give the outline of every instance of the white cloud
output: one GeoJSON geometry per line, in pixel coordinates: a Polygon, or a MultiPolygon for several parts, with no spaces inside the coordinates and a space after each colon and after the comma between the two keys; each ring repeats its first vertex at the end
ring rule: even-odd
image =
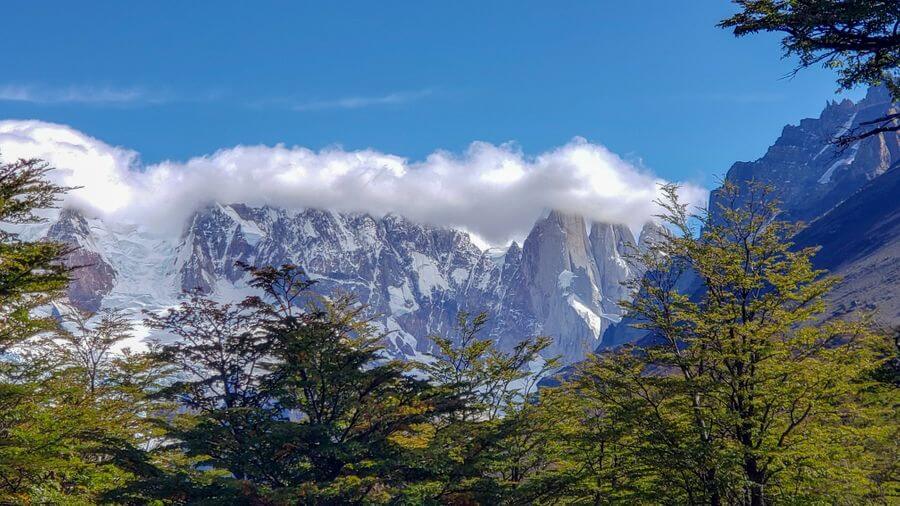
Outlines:
{"type": "MultiPolygon", "coordinates": [[[[337,147],[316,151],[301,147],[271,146],[238,146],[181,162],[168,161],[148,166],[139,165],[137,152],[109,145],[66,126],[34,121],[4,121],[0,123],[0,155],[6,160],[23,157],[41,157],[58,168],[54,177],[63,184],[84,187],[69,194],[66,203],[104,217],[179,231],[192,211],[212,202],[269,205],[293,208],[309,207],[380,214],[395,213],[423,223],[464,228],[496,245],[524,235],[544,210],[551,208],[584,215],[589,219],[626,224],[635,229],[651,218],[661,179],[628,163],[602,146],[577,138],[562,147],[529,157],[513,144],[495,145],[476,141],[460,155],[438,150],[419,162],[372,150],[345,151],[337,147]]],[[[705,203],[706,190],[692,185],[683,185],[685,199],[698,205],[705,203]]]]}
{"type": "Polygon", "coordinates": [[[353,96],[329,100],[313,101],[295,104],[292,108],[296,111],[307,111],[331,109],[356,109],[381,105],[402,104],[417,101],[432,95],[432,90],[428,89],[424,90],[397,92],[379,96],[353,96]]]}
{"type": "Polygon", "coordinates": [[[16,84],[2,84],[0,88],[0,101],[17,102],[24,102],[40,104],[123,104],[146,103],[159,103],[167,101],[168,97],[159,93],[152,93],[140,88],[123,88],[88,86],[75,86],[57,87],[16,84]]]}

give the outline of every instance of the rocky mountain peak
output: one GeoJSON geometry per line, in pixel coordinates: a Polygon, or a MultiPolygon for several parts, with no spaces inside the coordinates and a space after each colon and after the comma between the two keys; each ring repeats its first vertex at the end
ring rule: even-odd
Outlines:
{"type": "Polygon", "coordinates": [[[663,226],[653,221],[649,221],[643,225],[642,229],[639,235],[637,247],[641,251],[647,251],[652,244],[664,237],[667,232],[663,226]]]}
{"type": "MultiPolygon", "coordinates": [[[[886,87],[869,88],[865,99],[855,103],[849,100],[828,103],[819,118],[804,119],[797,125],[786,125],[782,134],[761,158],[752,162],[736,162],[727,173],[726,181],[745,188],[752,183],[761,183],[774,188],[782,213],[779,219],[805,222],[809,225],[794,238],[796,246],[821,246],[821,250],[813,259],[815,266],[843,278],[829,297],[833,315],[856,309],[877,309],[875,317],[890,327],[900,322],[900,292],[896,288],[900,279],[900,213],[897,196],[900,186],[900,132],[885,132],[865,138],[843,149],[835,145],[834,140],[864,122],[899,112],[886,87]]],[[[635,322],[627,315],[622,324],[610,328],[603,337],[601,350],[648,338],[647,333],[626,324],[635,322]]],[[[702,288],[700,280],[689,271],[678,284],[682,293],[699,294],[702,288]]],[[[722,190],[714,190],[710,196],[711,219],[717,220],[722,190]]],[[[655,233],[652,225],[644,227],[638,246],[644,248],[648,239],[655,233]]]]}
{"type": "MultiPolygon", "coordinates": [[[[885,88],[871,88],[865,99],[857,103],[847,100],[827,105],[819,117],[801,120],[799,124],[786,126],[781,135],[762,157],[752,162],[737,162],[728,171],[726,180],[743,187],[754,181],[770,185],[775,191],[774,197],[780,201],[784,219],[807,222],[824,213],[851,195],[873,178],[881,174],[900,159],[900,140],[895,132],[868,137],[842,149],[834,143],[835,139],[860,127],[861,123],[880,117],[896,110],[885,88]]],[[[709,207],[714,213],[720,200],[719,191],[713,191],[709,207]]]]}
{"type": "Polygon", "coordinates": [[[593,222],[589,236],[591,251],[597,268],[601,291],[603,295],[602,306],[606,313],[616,313],[620,312],[619,302],[630,297],[628,289],[624,284],[636,274],[635,269],[629,259],[636,249],[635,241],[631,231],[626,225],[593,222]]]}
{"type": "MultiPolygon", "coordinates": [[[[60,211],[57,219],[49,228],[47,234],[49,238],[62,242],[73,243],[86,242],[91,240],[91,234],[89,226],[86,219],[78,211],[66,208],[60,211]]],[[[85,245],[94,246],[89,243],[85,245]]]]}
{"type": "Polygon", "coordinates": [[[523,248],[523,261],[528,267],[532,286],[538,290],[540,296],[550,296],[556,293],[562,285],[567,290],[592,303],[599,302],[600,293],[596,282],[599,275],[591,254],[585,221],[582,217],[551,210],[546,218],[538,221],[526,239],[523,248]],[[560,274],[566,279],[560,282],[560,274]]]}
{"type": "Polygon", "coordinates": [[[866,106],[886,105],[890,105],[893,99],[889,89],[885,86],[873,86],[868,88],[865,98],[860,103],[861,105],[866,106]]]}
{"type": "Polygon", "coordinates": [[[50,240],[66,244],[72,250],[63,257],[63,263],[72,270],[70,283],[67,289],[68,298],[78,307],[83,310],[93,312],[100,308],[104,297],[111,291],[115,283],[117,273],[106,257],[103,251],[97,245],[88,222],[81,213],[71,209],[63,209],[59,214],[57,221],[49,227],[46,238],[50,240]]]}
{"type": "Polygon", "coordinates": [[[315,289],[326,296],[339,292],[353,293],[385,331],[389,351],[398,357],[414,357],[431,350],[430,335],[452,335],[458,311],[486,311],[492,316],[485,334],[509,350],[524,338],[544,334],[557,339],[547,356],[562,355],[566,361],[576,361],[592,350],[605,327],[620,316],[616,303],[622,295],[619,283],[629,275],[620,258],[634,241],[626,227],[593,222],[589,229],[583,217],[555,211],[538,221],[522,246],[514,242],[508,248],[480,250],[465,231],[419,224],[397,215],[376,216],[314,209],[293,210],[235,204],[211,204],[195,213],[178,239],[162,239],[148,234],[140,228],[86,219],[74,210],[63,211],[48,236],[80,247],[67,261],[87,264],[70,288],[70,298],[82,307],[164,308],[177,301],[184,291],[196,290],[222,300],[236,300],[250,293],[244,273],[234,265],[238,260],[254,265],[300,264],[316,282],[315,289]]]}

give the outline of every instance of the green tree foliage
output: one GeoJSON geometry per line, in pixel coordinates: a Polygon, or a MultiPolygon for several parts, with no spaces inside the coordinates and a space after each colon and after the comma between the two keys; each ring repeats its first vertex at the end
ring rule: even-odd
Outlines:
{"type": "Polygon", "coordinates": [[[363,308],[344,296],[327,300],[311,295],[309,278],[297,266],[255,268],[244,265],[261,296],[251,296],[238,305],[219,304],[196,294],[169,313],[147,316],[149,325],[180,338],[161,347],[159,357],[177,368],[180,375],[162,394],[187,408],[168,423],[169,435],[189,459],[189,468],[177,471],[193,488],[187,496],[172,485],[180,482],[171,476],[147,492],[135,487],[130,493],[174,501],[201,500],[216,502],[218,496],[236,502],[335,504],[386,502],[400,494],[409,479],[405,445],[416,428],[452,405],[425,381],[413,377],[409,365],[387,359],[380,344],[384,339],[362,315],[363,308]],[[197,465],[210,471],[191,476],[197,465]]]}
{"type": "Polygon", "coordinates": [[[43,344],[56,361],[55,367],[69,367],[84,375],[80,382],[85,384],[90,394],[96,394],[103,386],[112,382],[119,363],[115,348],[131,336],[133,327],[126,315],[119,311],[106,310],[98,314],[87,313],[72,305],[62,305],[65,315],[66,324],[48,337],[43,344]]]}
{"type": "MultiPolygon", "coordinates": [[[[672,186],[666,186],[663,217],[671,231],[640,256],[648,274],[632,283],[636,298],[624,306],[652,336],[640,344],[589,359],[572,381],[556,392],[562,435],[571,442],[560,449],[566,459],[552,477],[569,484],[562,495],[575,493],[574,500],[598,502],[664,502],[693,504],[852,503],[888,501],[892,479],[880,457],[892,447],[895,455],[897,389],[872,380],[884,355],[883,342],[861,321],[822,321],[825,294],[836,281],[811,267],[812,249],[793,250],[789,239],[796,227],[777,221],[777,210],[763,190],[740,206],[724,204],[719,220],[690,215],[672,186]],[[677,289],[679,279],[691,272],[703,281],[703,292],[691,298],[677,289]],[[691,226],[695,219],[703,227],[699,237],[691,226]]],[[[726,202],[739,202],[736,188],[725,185],[726,202]]]]}
{"type": "Polygon", "coordinates": [[[557,366],[558,360],[547,361],[540,358],[540,353],[550,345],[550,338],[544,337],[520,342],[509,353],[499,350],[491,340],[480,338],[480,334],[488,319],[488,313],[481,313],[471,316],[465,312],[460,312],[457,317],[457,327],[455,335],[448,337],[433,334],[430,338],[437,348],[432,361],[424,364],[423,369],[432,382],[451,391],[453,396],[461,401],[464,407],[453,414],[461,421],[480,420],[495,420],[524,404],[530,394],[534,392],[534,379],[557,366]],[[534,361],[538,362],[537,369],[532,371],[527,368],[534,361]]]}
{"type": "MultiPolygon", "coordinates": [[[[410,365],[387,358],[381,345],[385,336],[373,328],[362,307],[348,297],[338,297],[311,303],[298,324],[294,319],[274,327],[275,344],[272,363],[267,367],[267,387],[277,405],[289,413],[289,418],[280,423],[276,436],[284,459],[282,464],[289,474],[284,487],[274,495],[277,499],[312,503],[346,504],[387,502],[399,495],[413,477],[408,474],[407,450],[400,442],[432,417],[450,408],[451,404],[425,381],[411,376],[410,365]]],[[[251,270],[256,280],[263,280],[265,291],[274,297],[274,307],[288,309],[291,304],[282,297],[284,290],[274,289],[266,277],[273,269],[251,270]]]]}
{"type": "Polygon", "coordinates": [[[456,333],[451,336],[430,336],[437,348],[430,361],[422,365],[422,370],[436,387],[456,403],[456,409],[437,417],[419,427],[418,445],[421,449],[415,461],[421,463],[423,479],[408,488],[406,499],[412,503],[455,504],[483,504],[502,501],[504,497],[512,495],[540,463],[534,448],[539,440],[539,427],[534,416],[535,406],[536,381],[558,365],[556,359],[546,360],[539,355],[551,344],[549,338],[541,337],[521,342],[508,352],[498,349],[493,341],[479,336],[488,318],[485,313],[470,315],[462,311],[458,316],[456,333]]]}
{"type": "MultiPolygon", "coordinates": [[[[741,11],[719,23],[720,27],[733,29],[735,36],[741,36],[761,32],[783,32],[782,46],[785,57],[795,56],[799,58],[799,69],[819,64],[836,70],[839,75],[838,84],[843,89],[850,89],[861,84],[888,86],[895,100],[900,100],[900,83],[897,79],[900,65],[900,4],[895,0],[734,0],[741,11]]],[[[867,122],[862,130],[846,134],[838,141],[843,144],[876,134],[900,130],[900,113],[892,112],[886,116],[867,122]]]]}
{"type": "Polygon", "coordinates": [[[147,441],[152,431],[139,416],[145,406],[147,364],[141,364],[142,357],[131,353],[111,355],[111,348],[123,338],[128,326],[117,316],[104,317],[97,326],[88,323],[86,315],[76,314],[68,329],[61,329],[54,318],[37,316],[49,312],[40,310],[58,298],[68,282],[68,271],[59,260],[68,250],[59,243],[22,241],[15,233],[16,227],[41,222],[40,211],[52,207],[65,188],[49,183],[46,177],[51,168],[38,160],[22,160],[0,166],[0,220],[6,227],[0,234],[0,352],[4,353],[0,364],[0,502],[14,504],[95,504],[103,494],[136,478],[123,460],[143,452],[137,446],[147,441]]]}
{"type": "Polygon", "coordinates": [[[44,330],[55,327],[55,322],[46,318],[36,318],[31,311],[57,298],[68,283],[68,270],[57,260],[68,251],[63,244],[44,241],[32,242],[20,240],[14,230],[24,225],[31,225],[45,221],[38,212],[53,207],[60,194],[70,189],[50,183],[45,176],[53,169],[39,160],[33,159],[4,164],[0,163],[0,222],[5,226],[0,232],[0,325],[0,352],[6,352],[11,347],[44,330]]]}
{"type": "Polygon", "coordinates": [[[458,336],[433,338],[439,352],[424,365],[389,360],[382,347],[385,337],[372,326],[363,308],[348,297],[320,298],[309,293],[310,282],[297,266],[255,268],[245,265],[254,286],[264,294],[235,305],[220,304],[196,295],[168,313],[148,316],[150,326],[181,337],[160,348],[160,357],[178,369],[178,377],[162,394],[186,408],[167,423],[169,439],[188,459],[160,471],[160,477],[132,487],[122,497],[156,498],[171,502],[229,502],[268,504],[417,504],[496,500],[523,483],[534,463],[532,449],[538,433],[528,400],[535,391],[535,373],[554,367],[556,362],[537,360],[548,339],[524,342],[508,353],[497,350],[490,341],[476,338],[487,317],[460,315],[458,336]],[[529,371],[527,365],[540,363],[541,371],[529,371]]]}
{"type": "Polygon", "coordinates": [[[183,406],[188,414],[174,418],[168,428],[171,437],[176,438],[188,457],[199,457],[198,464],[225,470],[240,480],[245,479],[260,483],[267,483],[278,478],[271,477],[273,450],[264,446],[265,438],[255,438],[255,434],[267,434],[278,417],[278,411],[262,387],[262,366],[271,348],[271,340],[261,329],[261,316],[251,304],[220,304],[195,293],[176,308],[161,314],[148,314],[146,322],[149,327],[171,335],[170,342],[157,348],[157,358],[176,369],[174,381],[163,390],[162,396],[183,406]]]}

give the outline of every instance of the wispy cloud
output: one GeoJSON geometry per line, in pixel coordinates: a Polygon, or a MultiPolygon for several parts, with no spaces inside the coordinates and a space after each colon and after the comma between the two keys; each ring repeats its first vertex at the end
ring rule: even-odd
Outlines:
{"type": "Polygon", "coordinates": [[[296,111],[311,111],[333,109],[357,109],[375,106],[401,104],[413,102],[423,99],[432,95],[433,89],[423,89],[422,90],[395,92],[383,95],[375,96],[354,96],[325,100],[319,100],[297,103],[292,106],[292,109],[296,111]]]}
{"type": "Polygon", "coordinates": [[[100,105],[153,104],[167,102],[172,98],[166,94],[135,87],[127,88],[121,88],[101,86],[71,86],[57,87],[29,84],[0,84],[0,101],[13,102],[22,102],[40,104],[87,104],[100,105]]]}
{"type": "MultiPolygon", "coordinates": [[[[90,85],[53,86],[42,84],[0,83],[0,102],[16,102],[43,105],[63,105],[68,104],[98,106],[125,106],[156,105],[176,102],[183,103],[197,103],[220,102],[229,98],[241,100],[222,90],[212,90],[197,94],[174,94],[169,92],[143,87],[121,87],[90,85]]],[[[421,100],[434,94],[434,90],[430,88],[416,90],[391,92],[383,95],[358,95],[327,99],[305,101],[290,97],[282,97],[251,101],[244,104],[253,107],[279,107],[287,110],[300,111],[340,110],[360,109],[370,107],[405,104],[421,100]]]]}

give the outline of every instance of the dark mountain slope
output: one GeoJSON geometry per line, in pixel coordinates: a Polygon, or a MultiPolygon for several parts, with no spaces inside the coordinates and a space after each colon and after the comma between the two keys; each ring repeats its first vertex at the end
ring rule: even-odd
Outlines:
{"type": "Polygon", "coordinates": [[[892,325],[900,324],[900,162],[881,176],[871,181],[852,196],[812,223],[796,236],[797,247],[820,245],[821,249],[815,258],[816,266],[844,278],[831,297],[836,315],[858,308],[878,309],[879,320],[892,325]]]}

